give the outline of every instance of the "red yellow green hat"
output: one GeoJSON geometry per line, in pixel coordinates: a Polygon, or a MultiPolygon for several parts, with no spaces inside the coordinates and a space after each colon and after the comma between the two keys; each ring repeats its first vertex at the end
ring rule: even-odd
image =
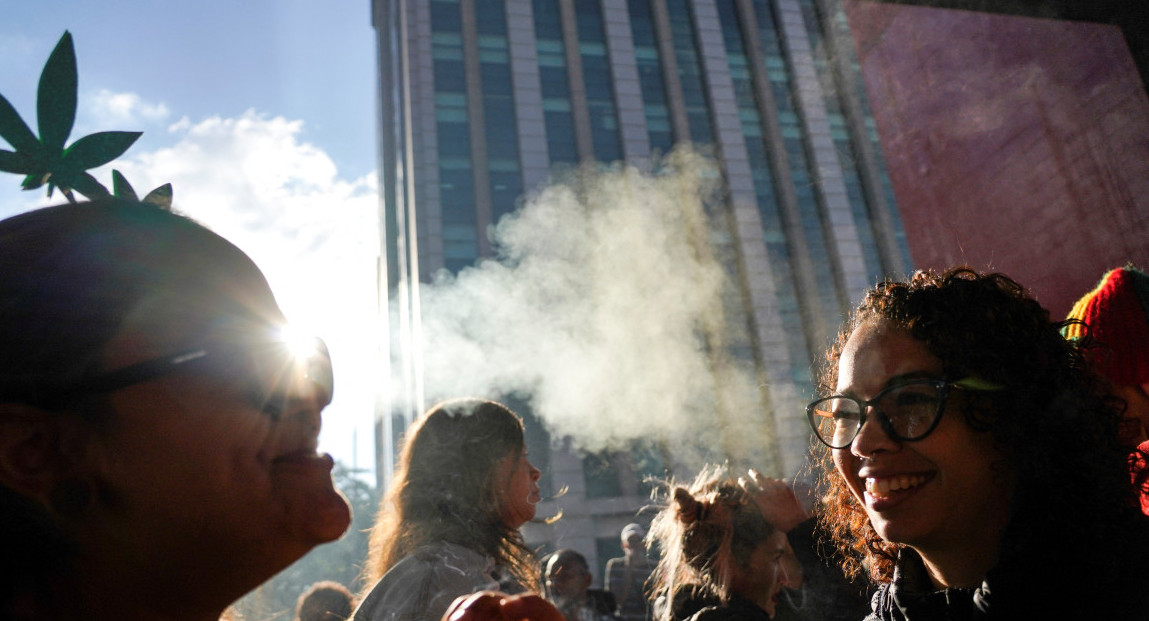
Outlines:
{"type": "Polygon", "coordinates": [[[1086,325],[1074,324],[1063,329],[1063,335],[1070,340],[1080,339],[1088,333],[1095,345],[1085,352],[1101,374],[1120,385],[1139,385],[1149,383],[1149,276],[1130,266],[1108,271],[1095,288],[1077,301],[1067,317],[1083,321],[1086,325]]]}

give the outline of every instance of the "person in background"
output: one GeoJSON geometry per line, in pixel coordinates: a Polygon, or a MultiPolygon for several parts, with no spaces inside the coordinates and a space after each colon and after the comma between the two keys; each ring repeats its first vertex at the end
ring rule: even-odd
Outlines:
{"type": "Polygon", "coordinates": [[[1096,370],[1110,381],[1114,394],[1125,402],[1120,434],[1121,442],[1133,451],[1134,479],[1141,491],[1141,510],[1149,516],[1149,476],[1145,456],[1149,454],[1149,346],[1149,276],[1130,265],[1107,272],[1095,288],[1077,301],[1067,317],[1073,321],[1063,329],[1064,337],[1086,343],[1085,354],[1096,370]]]}
{"type": "Polygon", "coordinates": [[[152,205],[111,199],[38,209],[0,221],[0,516],[0,619],[218,620],[228,605],[320,544],[338,538],[350,524],[349,506],[332,484],[332,457],[316,452],[323,408],[330,402],[333,385],[331,362],[321,341],[289,338],[288,326],[262,273],[241,250],[195,222],[152,205]]]}
{"type": "Polygon", "coordinates": [[[1009,277],[959,268],[940,273],[920,271],[908,281],[884,281],[869,291],[831,347],[820,385],[824,395],[806,408],[816,438],[830,448],[823,453],[828,496],[820,517],[844,556],[849,573],[868,571],[879,587],[872,602],[872,620],[1057,619],[1144,618],[1149,605],[1144,555],[1149,546],[1149,521],[1137,510],[1126,467],[1127,450],[1117,441],[1120,412],[1108,401],[1105,383],[1088,369],[1078,348],[1061,336],[1059,323],[1009,277]]]}
{"type": "MultiPolygon", "coordinates": [[[[773,506],[772,501],[779,496],[773,488],[780,482],[752,473],[751,480],[733,478],[724,467],[704,468],[689,485],[666,484],[664,505],[652,522],[649,540],[663,552],[654,574],[655,592],[659,602],[659,621],[701,621],[766,620],[773,619],[784,587],[788,584],[785,556],[787,545],[785,530],[800,521],[784,516],[796,514],[794,509],[773,506]]],[[[796,507],[797,501],[790,492],[787,497],[796,507]]]]}
{"type": "Polygon", "coordinates": [[[617,613],[617,604],[612,593],[602,590],[589,588],[593,580],[585,557],[576,551],[569,549],[559,549],[547,558],[544,571],[547,599],[556,605],[568,621],[596,621],[606,618],[613,618],[617,613]]]}
{"type": "Polygon", "coordinates": [[[608,560],[605,571],[604,582],[606,589],[614,595],[619,606],[619,614],[624,621],[648,621],[651,617],[650,597],[647,582],[655,566],[649,559],[644,541],[645,531],[639,523],[629,523],[620,531],[620,538],[624,556],[608,560]]]}
{"type": "Polygon", "coordinates": [[[353,596],[347,588],[341,584],[333,581],[322,581],[313,584],[301,594],[297,601],[295,616],[295,621],[344,621],[351,616],[353,608],[353,596]]]}
{"type": "Polygon", "coordinates": [[[763,476],[752,468],[747,477],[740,478],[740,483],[749,490],[768,520],[786,533],[788,539],[782,561],[788,578],[774,614],[775,621],[856,621],[864,616],[869,609],[869,597],[862,585],[845,579],[840,563],[821,545],[824,537],[813,514],[819,508],[813,491],[805,481],[796,480],[793,487],[784,481],[763,476]]]}
{"type": "Polygon", "coordinates": [[[436,404],[415,423],[406,436],[395,475],[381,504],[378,518],[372,530],[364,578],[371,587],[353,616],[358,621],[437,621],[457,597],[479,591],[500,591],[511,593],[541,589],[535,557],[525,545],[518,529],[535,516],[535,506],[540,500],[538,482],[541,473],[528,461],[521,419],[503,404],[479,399],[460,399],[436,404]]]}

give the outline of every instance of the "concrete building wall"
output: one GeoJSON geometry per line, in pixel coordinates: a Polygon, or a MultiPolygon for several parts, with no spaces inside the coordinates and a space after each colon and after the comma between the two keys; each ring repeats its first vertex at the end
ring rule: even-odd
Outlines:
{"type": "Polygon", "coordinates": [[[1149,100],[1121,30],[1113,25],[854,1],[845,4],[914,263],[920,267],[942,268],[962,264],[1005,272],[1029,288],[1056,317],[1065,316],[1074,300],[1093,287],[1104,272],[1129,261],[1144,268],[1149,259],[1149,100]]]}

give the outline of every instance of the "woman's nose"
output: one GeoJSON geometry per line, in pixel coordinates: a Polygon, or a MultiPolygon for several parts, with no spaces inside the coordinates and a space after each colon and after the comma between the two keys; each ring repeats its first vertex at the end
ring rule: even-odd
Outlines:
{"type": "Polygon", "coordinates": [[[317,430],[321,427],[321,412],[328,403],[326,395],[322,389],[305,379],[301,379],[286,388],[287,392],[284,396],[283,410],[279,416],[281,420],[303,423],[317,430]]]}
{"type": "Polygon", "coordinates": [[[859,429],[850,447],[852,454],[859,457],[868,457],[877,452],[897,450],[900,445],[887,434],[872,405],[869,409],[869,414],[859,429]]]}
{"type": "Polygon", "coordinates": [[[528,461],[528,465],[530,469],[530,476],[532,481],[538,481],[541,477],[541,471],[530,462],[528,461]]]}

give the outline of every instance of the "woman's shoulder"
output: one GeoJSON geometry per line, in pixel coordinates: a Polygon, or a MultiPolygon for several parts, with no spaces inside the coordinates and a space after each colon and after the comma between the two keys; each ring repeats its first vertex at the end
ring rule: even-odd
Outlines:
{"type": "Polygon", "coordinates": [[[437,621],[456,597],[481,590],[495,590],[499,587],[490,574],[495,566],[490,558],[463,546],[444,542],[438,542],[420,547],[391,567],[366,596],[354,615],[355,621],[437,621]]]}
{"type": "Polygon", "coordinates": [[[408,558],[413,558],[417,562],[435,566],[464,567],[469,568],[478,567],[486,573],[493,569],[495,564],[492,558],[473,549],[459,544],[443,541],[438,541],[423,545],[415,549],[408,558]]]}

